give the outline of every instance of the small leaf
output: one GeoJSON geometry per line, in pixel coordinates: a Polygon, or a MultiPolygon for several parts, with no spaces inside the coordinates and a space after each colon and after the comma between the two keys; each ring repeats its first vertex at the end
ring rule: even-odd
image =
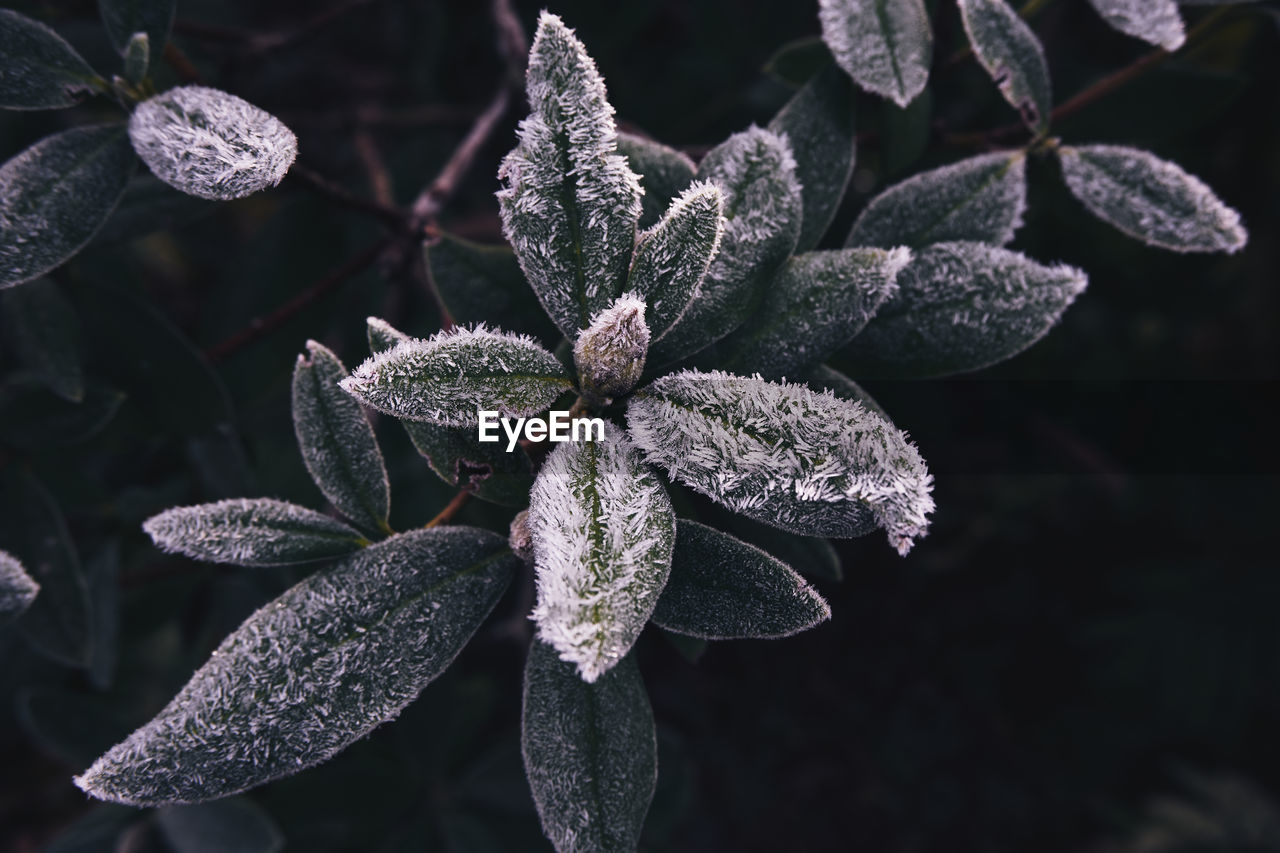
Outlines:
{"type": "Polygon", "coordinates": [[[340,385],[367,405],[397,417],[461,427],[476,427],[480,410],[492,410],[508,415],[529,416],[542,410],[573,385],[559,360],[527,337],[492,331],[481,325],[471,330],[460,326],[427,339],[411,339],[368,359],[340,385]]]}
{"type": "Polygon", "coordinates": [[[887,98],[904,107],[920,93],[926,84],[932,59],[932,35],[929,18],[922,0],[819,0],[819,14],[823,37],[840,66],[864,89],[887,98]]]}
{"type": "Polygon", "coordinates": [[[1171,52],[1181,47],[1185,40],[1185,29],[1176,0],[1089,0],[1096,11],[1115,29],[1128,35],[1136,37],[1171,52]]]}
{"type": "Polygon", "coordinates": [[[99,9],[104,26],[114,46],[122,55],[126,55],[132,38],[136,33],[143,32],[148,38],[151,55],[156,58],[161,55],[167,42],[176,11],[176,0],[99,0],[99,9]]]}
{"type": "Polygon", "coordinates": [[[802,189],[802,227],[795,251],[807,251],[817,246],[835,214],[852,174],[855,161],[854,91],[847,75],[834,66],[826,66],[794,95],[769,124],[768,129],[788,139],[796,162],[796,174],[802,189]]]}
{"type": "Polygon", "coordinates": [[[79,324],[75,311],[56,283],[50,280],[38,280],[25,285],[0,291],[0,325],[3,329],[5,340],[16,357],[44,386],[67,401],[78,402],[83,399],[85,391],[80,351],[79,324]]]}
{"type": "Polygon", "coordinates": [[[734,135],[708,153],[699,166],[697,179],[716,182],[721,190],[726,224],[717,253],[698,292],[681,317],[653,348],[648,362],[653,366],[663,366],[703,349],[732,331],[753,312],[765,283],[792,252],[800,232],[802,213],[801,189],[796,176],[796,165],[786,140],[771,132],[755,127],[734,135]]]}
{"type": "Polygon", "coordinates": [[[620,131],[617,135],[617,151],[627,158],[630,169],[638,175],[644,191],[642,198],[642,212],[637,225],[642,228],[649,228],[658,223],[673,201],[693,183],[696,167],[692,160],[682,152],[656,141],[620,131]]]}
{"type": "Polygon", "coordinates": [[[671,575],[651,619],[664,629],[705,639],[774,638],[796,634],[830,618],[830,609],[825,600],[790,567],[759,549],[725,533],[696,522],[681,520],[678,525],[671,575]]]}
{"type": "Polygon", "coordinates": [[[315,341],[307,341],[308,357],[300,355],[294,370],[292,386],[292,405],[295,433],[305,464],[313,480],[328,500],[348,518],[367,529],[387,532],[390,498],[389,483],[384,462],[371,426],[360,406],[339,384],[349,375],[336,355],[315,341]]]}
{"type": "Polygon", "coordinates": [[[75,105],[91,92],[98,76],[74,48],[47,26],[9,9],[0,9],[0,108],[25,110],[63,108],[75,105]]]}
{"type": "Polygon", "coordinates": [[[593,318],[591,324],[577,338],[574,348],[574,362],[583,392],[595,400],[604,400],[627,393],[638,382],[642,373],[650,340],[650,332],[645,320],[646,305],[636,294],[627,292],[593,318]]]}
{"type": "Polygon", "coordinates": [[[1012,240],[1026,207],[1026,154],[1022,150],[977,156],[915,175],[889,188],[874,198],[860,214],[845,242],[846,246],[877,246],[885,248],[902,244],[917,250],[935,242],[962,240],[982,242],[1003,246],[1012,240]]]}
{"type": "Polygon", "coordinates": [[[665,488],[616,426],[603,442],[570,442],[559,444],[549,455],[537,477],[530,497],[529,524],[533,536],[538,598],[532,617],[538,624],[538,636],[557,650],[563,660],[575,664],[583,679],[593,683],[625,656],[651,615],[670,570],[675,531],[675,515],[665,488]]]}
{"type": "Polygon", "coordinates": [[[124,79],[134,86],[140,85],[146,77],[151,58],[149,36],[144,32],[135,32],[124,50],[124,64],[123,73],[124,79]]]}
{"type": "Polygon", "coordinates": [[[893,426],[860,405],[796,385],[775,383],[718,372],[703,373],[687,370],[665,376],[633,394],[627,413],[630,435],[649,461],[664,468],[670,476],[744,516],[802,535],[846,537],[862,535],[879,526],[885,529],[892,545],[905,555],[917,537],[924,536],[934,504],[931,494],[932,479],[915,447],[893,426]]]}
{"type": "Polygon", "coordinates": [[[191,803],[227,796],[323,762],[396,715],[448,666],[500,598],[517,563],[501,536],[482,530],[460,526],[411,531],[362,550],[332,568],[313,574],[253,614],[219,646],[210,659],[155,718],[102,756],[75,783],[98,799],[143,806],[191,803]]]}
{"type": "Polygon", "coordinates": [[[156,820],[173,853],[276,853],[284,847],[285,840],[279,828],[267,813],[247,798],[238,797],[214,802],[166,807],[156,812],[156,820]]]}
{"type": "Polygon", "coordinates": [[[0,385],[0,443],[26,450],[30,450],[78,444],[96,435],[114,419],[125,399],[121,392],[96,384],[90,385],[80,401],[72,403],[49,392],[43,384],[31,377],[16,374],[0,385]]]}
{"type": "Polygon", "coordinates": [[[74,128],[46,137],[0,166],[0,288],[31,280],[64,263],[87,243],[118,203],[137,164],[121,125],[101,125],[74,128]]]}
{"type": "Polygon", "coordinates": [[[25,611],[35,599],[40,589],[39,584],[28,575],[19,560],[7,552],[0,551],[0,626],[8,623],[25,611]]]}
{"type": "Polygon", "coordinates": [[[899,290],[844,352],[861,375],[898,378],[936,376],[978,369],[1009,358],[1043,337],[1087,284],[1084,272],[1065,265],[1043,266],[1018,253],[981,243],[940,243],[918,252],[914,261],[899,275],[899,290]]]}
{"type": "Polygon", "coordinates": [[[780,82],[795,88],[802,87],[824,68],[834,64],[834,59],[829,48],[820,36],[809,36],[792,40],[780,46],[766,62],[762,70],[780,82]]]}
{"type": "Polygon", "coordinates": [[[505,186],[497,193],[505,233],[529,281],[550,317],[571,341],[593,316],[619,295],[629,263],[643,192],[625,157],[617,153],[613,107],[608,103],[603,80],[582,44],[557,16],[543,11],[529,56],[527,88],[532,113],[520,123],[518,146],[504,160],[498,173],[505,186]]]}
{"type": "Polygon", "coordinates": [[[240,198],[278,184],[297,156],[297,140],[293,132],[273,116],[240,98],[220,90],[201,86],[177,87],[138,104],[129,120],[129,136],[136,153],[157,177],[181,191],[202,198],[220,200],[240,198]]]}
{"type": "Polygon", "coordinates": [[[633,654],[593,683],[586,683],[544,643],[535,641],[530,649],[524,680],[522,743],[525,769],[543,828],[558,853],[611,853],[636,850],[657,782],[657,742],[651,706],[633,654]]]}
{"type": "Polygon", "coordinates": [[[1003,0],[958,0],[964,27],[978,61],[996,83],[1005,99],[1019,112],[1025,124],[1039,135],[1048,130],[1052,101],[1052,94],[1047,63],[1039,40],[1024,20],[1003,0]]]}
{"type": "Polygon", "coordinates": [[[670,206],[659,223],[639,236],[626,288],[641,297],[648,307],[646,318],[654,340],[660,339],[679,319],[697,293],[719,248],[725,225],[722,196],[718,187],[711,183],[696,183],[683,192],[670,206]]]}
{"type": "Polygon", "coordinates": [[[897,290],[896,279],[912,256],[908,249],[848,249],[812,252],[793,256],[779,271],[767,289],[763,304],[741,328],[724,341],[719,350],[724,367],[734,373],[758,373],[774,379],[797,375],[828,357],[855,336],[875,314],[878,308],[897,290]]]}
{"type": "Polygon", "coordinates": [[[304,507],[269,498],[223,500],[215,503],[172,508],[148,519],[142,526],[156,545],[165,551],[204,561],[249,566],[274,566],[338,557],[358,550],[368,542],[359,532],[337,520],[304,507]]]}
{"type": "Polygon", "coordinates": [[[1153,246],[1180,252],[1234,252],[1244,247],[1248,238],[1238,213],[1222,203],[1208,186],[1173,163],[1162,160],[1145,151],[1114,145],[1092,145],[1076,147],[1060,146],[1058,154],[1068,188],[1095,216],[1126,234],[1153,246]]]}

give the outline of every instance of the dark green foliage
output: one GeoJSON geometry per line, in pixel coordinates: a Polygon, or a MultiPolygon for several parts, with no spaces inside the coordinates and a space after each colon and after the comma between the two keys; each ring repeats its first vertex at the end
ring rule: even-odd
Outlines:
{"type": "Polygon", "coordinates": [[[99,0],[99,8],[103,24],[113,44],[122,55],[127,55],[132,37],[139,32],[147,34],[150,55],[158,59],[163,53],[175,15],[176,7],[174,0],[99,0]]]}
{"type": "Polygon", "coordinates": [[[82,100],[92,88],[96,75],[87,63],[69,44],[48,27],[9,9],[0,9],[0,109],[44,109],[70,107],[82,100]]]}
{"type": "Polygon", "coordinates": [[[85,392],[80,350],[78,321],[73,309],[55,281],[34,281],[23,287],[7,289],[0,293],[0,327],[3,331],[6,345],[20,362],[46,387],[62,398],[74,403],[82,400],[85,392]]]}
{"type": "Polygon", "coordinates": [[[645,193],[642,199],[642,211],[638,224],[639,228],[648,228],[656,224],[666,211],[671,202],[693,182],[696,167],[688,156],[657,141],[627,133],[618,133],[617,150],[627,158],[629,168],[638,175],[645,193]]]}

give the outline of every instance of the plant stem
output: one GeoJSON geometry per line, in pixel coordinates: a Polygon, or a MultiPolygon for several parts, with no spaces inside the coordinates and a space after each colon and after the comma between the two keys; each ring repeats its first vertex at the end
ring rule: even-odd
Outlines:
{"type": "Polygon", "coordinates": [[[467,502],[472,494],[464,490],[459,490],[444,508],[423,527],[432,528],[449,523],[467,502]]]}
{"type": "Polygon", "coordinates": [[[307,187],[340,205],[372,215],[397,229],[405,228],[409,214],[402,210],[381,200],[368,200],[357,196],[302,164],[295,163],[287,174],[290,179],[307,187]]]}

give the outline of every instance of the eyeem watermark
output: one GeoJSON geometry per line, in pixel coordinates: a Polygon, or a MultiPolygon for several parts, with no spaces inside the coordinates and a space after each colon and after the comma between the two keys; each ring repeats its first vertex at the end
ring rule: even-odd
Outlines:
{"type": "Polygon", "coordinates": [[[513,419],[502,416],[496,411],[479,411],[478,440],[482,442],[497,442],[501,440],[498,430],[500,425],[508,440],[506,452],[512,452],[522,436],[531,441],[548,440],[552,442],[604,441],[605,422],[602,418],[570,417],[569,411],[550,411],[547,418],[519,418],[513,419]]]}

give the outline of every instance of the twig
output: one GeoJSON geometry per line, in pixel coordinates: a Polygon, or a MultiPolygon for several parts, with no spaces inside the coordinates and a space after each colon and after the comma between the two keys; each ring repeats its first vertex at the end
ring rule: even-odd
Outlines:
{"type": "Polygon", "coordinates": [[[327,128],[356,127],[412,127],[431,124],[465,124],[474,120],[479,113],[474,107],[443,104],[427,104],[411,107],[391,108],[373,104],[362,103],[346,108],[339,104],[324,110],[302,111],[283,111],[277,114],[290,125],[304,125],[327,128]]]}
{"type": "Polygon", "coordinates": [[[510,89],[504,85],[497,92],[487,108],[477,119],[434,180],[419,194],[411,209],[414,220],[419,229],[423,228],[436,217],[446,200],[451,197],[500,119],[505,113],[510,101],[510,89]]]}
{"type": "Polygon", "coordinates": [[[402,229],[407,225],[408,213],[381,199],[370,200],[359,197],[303,165],[295,163],[287,174],[290,179],[313,190],[338,204],[373,215],[398,230],[402,229]]]}
{"type": "Polygon", "coordinates": [[[178,20],[174,22],[173,29],[176,33],[213,41],[238,42],[247,53],[262,54],[284,47],[316,32],[334,20],[359,7],[366,5],[376,0],[346,0],[318,12],[298,25],[261,33],[192,21],[178,20]]]}
{"type": "Polygon", "coordinates": [[[432,528],[446,524],[451,521],[454,517],[470,499],[471,493],[461,489],[439,513],[424,525],[425,528],[432,528]]]}

